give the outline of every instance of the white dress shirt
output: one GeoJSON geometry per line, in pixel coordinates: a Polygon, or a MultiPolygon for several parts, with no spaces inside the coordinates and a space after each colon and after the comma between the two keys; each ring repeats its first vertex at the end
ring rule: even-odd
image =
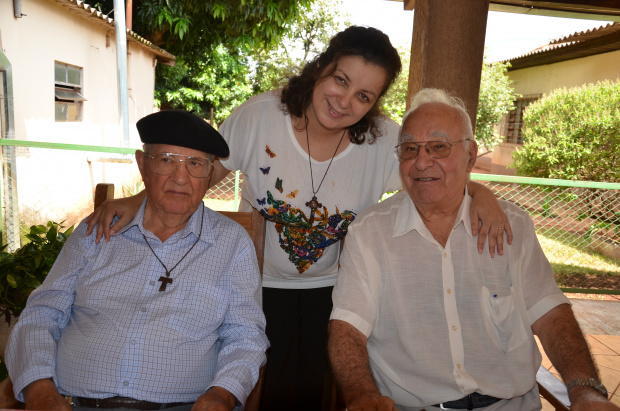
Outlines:
{"type": "Polygon", "coordinates": [[[469,213],[472,198],[466,193],[445,248],[438,243],[424,224],[407,192],[402,192],[366,210],[350,226],[343,253],[339,275],[333,296],[334,306],[331,318],[349,322],[366,336],[371,368],[380,391],[394,400],[402,409],[413,410],[461,398],[473,392],[511,400],[501,401],[485,409],[492,410],[530,410],[541,409],[535,377],[542,360],[530,327],[535,321],[557,305],[569,302],[555,283],[551,267],[538,243],[533,224],[527,213],[511,203],[499,201],[508,218],[514,233],[513,245],[504,247],[504,255],[491,258],[486,247],[482,255],[477,252],[477,237],[472,236],[469,213]]]}

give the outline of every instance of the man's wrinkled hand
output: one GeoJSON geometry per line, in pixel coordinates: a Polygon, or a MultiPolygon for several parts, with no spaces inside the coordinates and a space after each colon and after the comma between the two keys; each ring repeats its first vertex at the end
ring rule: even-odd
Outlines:
{"type": "Polygon", "coordinates": [[[234,409],[236,401],[235,397],[225,389],[220,387],[213,387],[199,397],[192,408],[192,411],[231,411],[234,409]]]}
{"type": "Polygon", "coordinates": [[[571,390],[570,396],[571,402],[570,411],[588,411],[592,410],[601,411],[620,411],[619,407],[611,402],[593,389],[589,387],[576,387],[571,390]]]}
{"type": "Polygon", "coordinates": [[[32,382],[23,390],[27,410],[42,410],[65,411],[71,411],[72,408],[64,397],[59,392],[51,379],[43,379],[32,382]]]}
{"type": "Polygon", "coordinates": [[[394,401],[390,398],[385,396],[375,395],[366,395],[352,399],[347,405],[347,411],[397,411],[394,401]]]}

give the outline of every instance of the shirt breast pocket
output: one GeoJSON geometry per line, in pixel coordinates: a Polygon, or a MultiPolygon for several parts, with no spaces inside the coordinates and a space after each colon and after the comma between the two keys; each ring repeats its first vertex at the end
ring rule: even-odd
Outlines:
{"type": "Polygon", "coordinates": [[[492,295],[487,287],[482,287],[481,303],[487,332],[496,347],[503,352],[507,353],[517,348],[528,340],[528,333],[517,306],[515,291],[513,287],[510,288],[510,293],[504,296],[492,295]]]}
{"type": "Polygon", "coordinates": [[[169,327],[175,330],[194,340],[199,340],[215,331],[223,322],[228,304],[225,292],[214,284],[194,283],[185,283],[179,287],[177,294],[174,301],[173,312],[169,320],[169,327]]]}

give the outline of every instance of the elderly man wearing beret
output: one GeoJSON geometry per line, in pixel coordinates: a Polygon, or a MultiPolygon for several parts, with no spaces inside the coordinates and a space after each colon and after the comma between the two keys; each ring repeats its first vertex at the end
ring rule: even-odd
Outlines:
{"type": "Polygon", "coordinates": [[[230,410],[243,404],[257,380],[259,368],[264,362],[268,342],[264,333],[265,321],[261,306],[260,275],[252,242],[244,229],[229,219],[205,207],[202,201],[208,187],[214,157],[228,157],[228,146],[219,133],[198,117],[185,111],[169,110],[147,116],[136,123],[145,151],[136,151],[136,159],[148,195],[135,219],[108,242],[95,243],[94,236],[86,236],[86,225],[83,221],[71,235],[44,283],[33,292],[11,336],[7,352],[7,364],[17,398],[25,402],[27,408],[41,410],[137,409],[202,410],[230,410]]]}

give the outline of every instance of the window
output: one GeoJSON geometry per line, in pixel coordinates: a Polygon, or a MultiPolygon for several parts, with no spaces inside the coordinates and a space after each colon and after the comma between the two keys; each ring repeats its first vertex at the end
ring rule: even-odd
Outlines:
{"type": "Polygon", "coordinates": [[[55,84],[55,120],[58,122],[77,122],[82,120],[82,116],[83,102],[87,100],[82,96],[82,68],[58,62],[55,62],[54,72],[55,84]]]}
{"type": "Polygon", "coordinates": [[[523,122],[523,114],[526,107],[533,102],[539,99],[541,95],[530,95],[517,99],[515,103],[516,109],[509,112],[504,122],[503,126],[502,135],[506,135],[506,142],[511,143],[523,144],[522,130],[523,122]]]}

